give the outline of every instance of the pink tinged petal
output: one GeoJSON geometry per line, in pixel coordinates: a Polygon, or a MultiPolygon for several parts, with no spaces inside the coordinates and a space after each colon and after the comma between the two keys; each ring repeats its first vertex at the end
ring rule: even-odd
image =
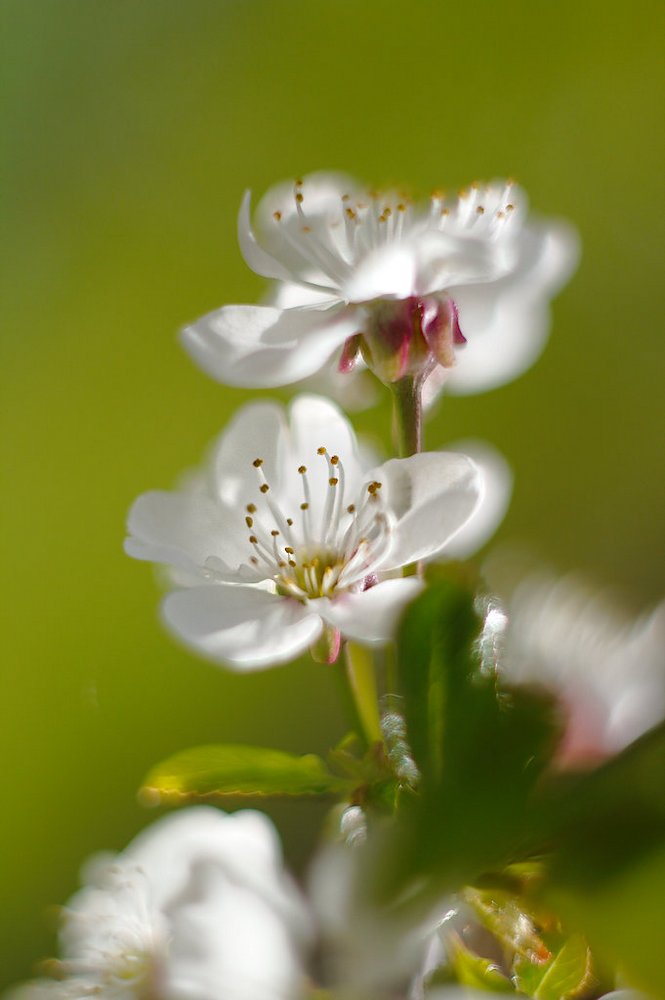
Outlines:
{"type": "Polygon", "coordinates": [[[456,345],[461,345],[466,344],[467,341],[461,329],[459,321],[459,311],[457,305],[454,300],[450,299],[450,306],[452,313],[453,340],[456,345]]]}
{"type": "Polygon", "coordinates": [[[340,631],[344,637],[367,643],[381,643],[389,641],[394,635],[397,621],[403,609],[422,589],[422,582],[413,577],[388,580],[361,592],[355,593],[343,593],[330,599],[320,598],[309,602],[310,608],[316,611],[327,623],[340,631]]]}
{"type": "Polygon", "coordinates": [[[343,374],[350,373],[355,367],[360,355],[360,335],[354,335],[345,341],[343,349],[338,365],[338,371],[343,374]]]}
{"type": "Polygon", "coordinates": [[[408,458],[390,460],[373,472],[374,480],[382,483],[381,492],[382,498],[395,520],[392,530],[393,544],[384,563],[380,565],[381,570],[398,568],[417,561],[436,557],[475,513],[482,496],[482,477],[476,465],[466,456],[442,452],[417,454],[408,458]]]}
{"type": "Polygon", "coordinates": [[[480,549],[493,535],[505,516],[512,492],[513,479],[510,467],[500,452],[486,442],[474,440],[468,441],[458,441],[447,446],[449,451],[456,451],[471,458],[481,471],[483,479],[483,492],[481,501],[474,514],[447,545],[445,551],[446,558],[465,559],[480,549]]]}
{"type": "Polygon", "coordinates": [[[164,621],[171,632],[206,658],[239,671],[253,670],[288,661],[305,651],[321,632],[322,620],[305,606],[291,599],[246,586],[227,586],[222,584],[204,586],[173,592],[165,598],[162,607],[164,621]]]}
{"type": "Polygon", "coordinates": [[[224,384],[258,388],[273,387],[303,379],[323,367],[334,351],[357,330],[357,322],[352,311],[339,307],[293,309],[283,310],[268,306],[231,305],[210,313],[182,331],[181,338],[184,348],[198,365],[211,376],[224,384]]]}

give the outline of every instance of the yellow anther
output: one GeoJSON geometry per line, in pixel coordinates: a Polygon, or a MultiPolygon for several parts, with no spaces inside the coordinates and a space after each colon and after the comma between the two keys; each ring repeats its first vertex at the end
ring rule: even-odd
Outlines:
{"type": "Polygon", "coordinates": [[[260,458],[256,458],[252,463],[255,468],[260,468],[263,464],[264,460],[260,458]]]}
{"type": "Polygon", "coordinates": [[[263,483],[260,487],[260,491],[264,494],[268,492],[270,488],[268,484],[267,483],[263,483]]]}
{"type": "Polygon", "coordinates": [[[253,526],[253,521],[252,517],[246,515],[245,519],[247,527],[251,529],[253,526]]]}
{"type": "Polygon", "coordinates": [[[276,529],[274,529],[270,531],[272,537],[276,537],[279,536],[280,532],[276,529]]]}
{"type": "Polygon", "coordinates": [[[302,465],[298,467],[298,473],[302,475],[304,475],[307,471],[307,467],[304,465],[302,465]]]}
{"type": "Polygon", "coordinates": [[[285,552],[290,555],[293,555],[295,550],[291,547],[289,546],[285,546],[285,552]]]}
{"type": "Polygon", "coordinates": [[[294,560],[290,559],[289,560],[288,565],[294,568],[295,568],[297,564],[294,560]]]}
{"type": "Polygon", "coordinates": [[[339,479],[336,477],[330,477],[329,480],[329,486],[334,487],[338,485],[339,479]]]}
{"type": "Polygon", "coordinates": [[[282,212],[278,210],[273,213],[273,218],[274,220],[279,222],[282,218],[282,212]]]}
{"type": "Polygon", "coordinates": [[[317,454],[321,456],[326,454],[326,448],[322,446],[318,448],[317,449],[317,454]]]}
{"type": "Polygon", "coordinates": [[[298,191],[295,196],[295,199],[298,204],[302,204],[304,200],[304,196],[302,192],[298,191]]]}
{"type": "Polygon", "coordinates": [[[258,544],[258,540],[256,536],[254,535],[250,535],[249,538],[249,542],[253,545],[254,545],[258,544]]]}
{"type": "Polygon", "coordinates": [[[351,504],[347,506],[347,511],[350,515],[351,514],[355,512],[356,508],[354,504],[351,504]]]}
{"type": "Polygon", "coordinates": [[[251,513],[255,513],[257,509],[255,504],[251,503],[246,506],[246,508],[247,512],[251,514],[251,513]]]}
{"type": "Polygon", "coordinates": [[[309,508],[309,504],[306,502],[304,502],[300,504],[300,509],[304,511],[308,510],[309,508]]]}
{"type": "Polygon", "coordinates": [[[483,215],[485,211],[484,207],[479,205],[476,209],[476,213],[479,215],[483,215]]]}
{"type": "Polygon", "coordinates": [[[331,456],[330,461],[333,466],[335,466],[339,464],[339,457],[338,455],[335,455],[331,456]]]}
{"type": "Polygon", "coordinates": [[[287,517],[286,522],[288,526],[292,526],[294,522],[292,518],[288,518],[287,517]]]}

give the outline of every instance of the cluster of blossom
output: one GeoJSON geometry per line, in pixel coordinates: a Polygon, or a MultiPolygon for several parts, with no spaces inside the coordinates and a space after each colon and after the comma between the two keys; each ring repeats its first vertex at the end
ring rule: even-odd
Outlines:
{"type": "MultiPolygon", "coordinates": [[[[177,492],[150,492],[138,498],[129,515],[128,554],[166,567],[170,588],[161,608],[165,624],[188,648],[230,669],[243,672],[280,664],[310,650],[316,661],[333,664],[351,642],[373,649],[391,642],[400,612],[425,586],[420,568],[425,561],[468,555],[491,535],[506,506],[511,483],[506,464],[489,446],[422,452],[422,403],[445,391],[474,393],[516,377],[537,357],[547,335],[549,299],[576,265],[575,234],[562,222],[528,220],[524,193],[512,183],[475,185],[452,200],[437,192],[422,206],[400,194],[365,191],[349,178],[324,173],[274,188],[263,198],[251,222],[249,195],[243,202],[238,227],[241,250],[251,269],[274,282],[265,305],[228,305],[186,328],[183,345],[205,372],[227,385],[262,388],[294,383],[332,367],[347,379],[374,376],[394,392],[401,456],[381,461],[360,444],[340,407],[324,396],[298,395],[286,411],[274,402],[252,402],[241,409],[213,447],[205,467],[188,475],[177,492]]],[[[456,985],[428,986],[432,970],[446,963],[447,929],[465,917],[461,901],[451,897],[406,922],[383,913],[360,888],[368,830],[362,808],[346,804],[335,841],[320,850],[304,890],[284,871],[275,830],[264,814],[250,810],[229,815],[209,806],[190,807],[152,824],[120,855],[93,859],[86,869],[83,887],[62,911],[61,956],[46,965],[43,978],[15,989],[14,1000],[307,1000],[316,996],[350,1000],[456,1000],[486,995],[456,985]]],[[[500,611],[487,617],[485,641],[500,641],[505,619],[500,611]]]]}

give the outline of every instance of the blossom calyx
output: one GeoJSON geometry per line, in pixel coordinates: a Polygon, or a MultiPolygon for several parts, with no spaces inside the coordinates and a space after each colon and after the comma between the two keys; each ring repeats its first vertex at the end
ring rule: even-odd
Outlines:
{"type": "Polygon", "coordinates": [[[422,377],[428,374],[436,364],[448,369],[455,364],[455,346],[465,343],[459,324],[456,306],[451,298],[444,296],[411,297],[403,299],[380,299],[368,305],[366,326],[359,338],[359,351],[367,367],[384,383],[393,383],[405,377],[422,377]]]}

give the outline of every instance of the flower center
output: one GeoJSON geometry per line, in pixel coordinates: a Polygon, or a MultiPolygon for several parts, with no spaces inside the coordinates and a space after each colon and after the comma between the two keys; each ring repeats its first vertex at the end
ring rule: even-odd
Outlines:
{"type": "Polygon", "coordinates": [[[336,591],[361,588],[390,543],[389,521],[381,496],[382,483],[375,481],[366,484],[359,504],[347,503],[345,470],[340,457],[321,446],[316,454],[327,463],[327,481],[325,498],[313,497],[307,466],[301,465],[296,469],[300,478],[302,499],[291,501],[296,510],[286,512],[273,496],[263,470],[263,460],[258,458],[253,461],[259,481],[260,502],[247,504],[245,522],[250,532],[248,539],[253,551],[249,561],[256,570],[265,571],[265,578],[273,580],[278,594],[302,600],[329,597],[336,591]]]}

